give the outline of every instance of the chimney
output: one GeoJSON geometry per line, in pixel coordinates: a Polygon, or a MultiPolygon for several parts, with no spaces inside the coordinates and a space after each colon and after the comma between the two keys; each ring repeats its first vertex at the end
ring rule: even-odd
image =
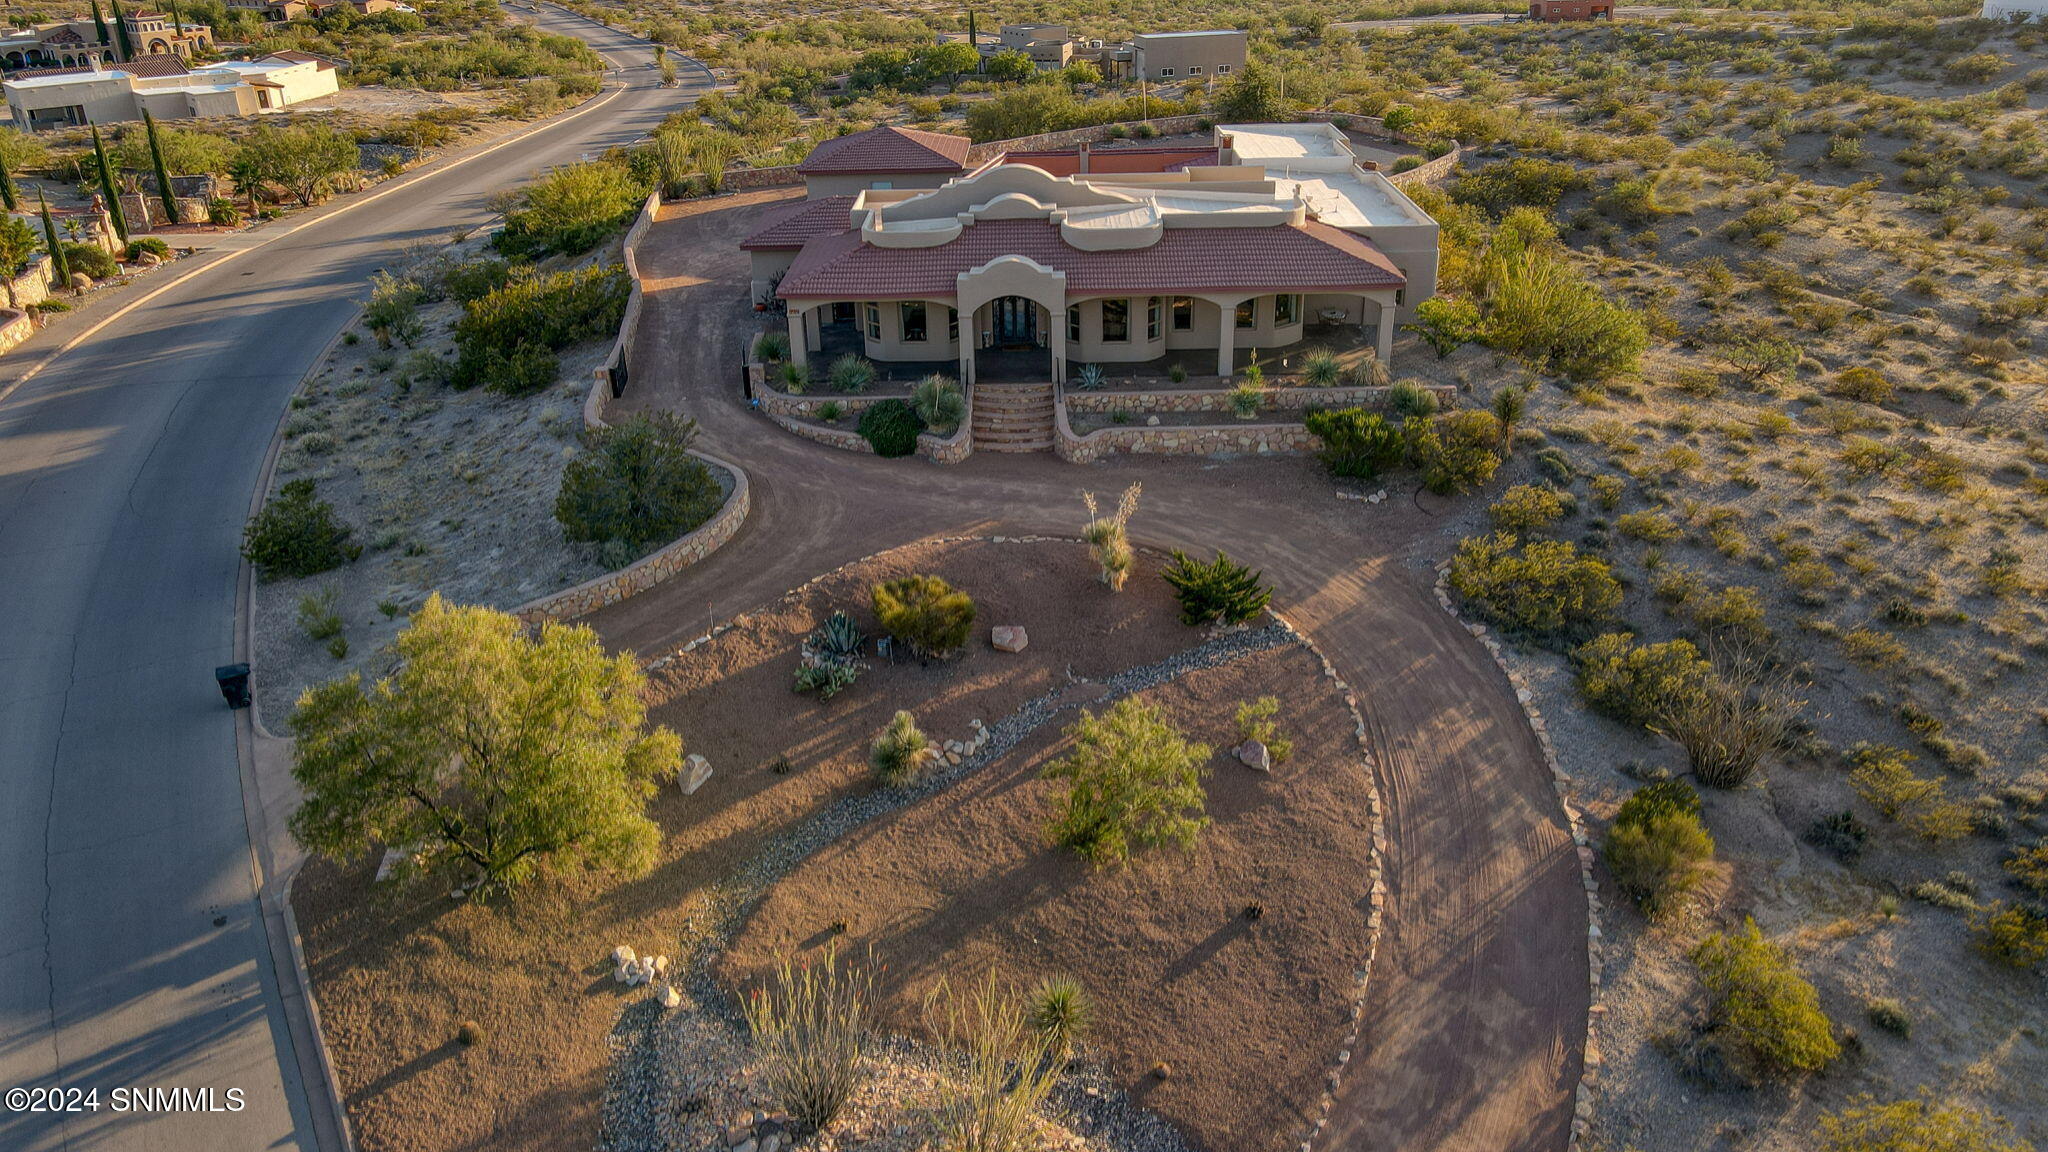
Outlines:
{"type": "Polygon", "coordinates": [[[1090,162],[1090,144],[1084,140],[1079,143],[1077,148],[1078,164],[1078,171],[1083,174],[1089,173],[1091,169],[1090,162]]]}

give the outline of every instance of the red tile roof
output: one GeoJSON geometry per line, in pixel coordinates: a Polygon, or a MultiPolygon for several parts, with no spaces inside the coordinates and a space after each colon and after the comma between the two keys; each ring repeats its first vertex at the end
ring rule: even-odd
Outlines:
{"type": "Polygon", "coordinates": [[[802,174],[848,174],[953,172],[963,170],[971,142],[965,137],[897,127],[881,127],[828,140],[815,147],[797,169],[802,174]]]}
{"type": "Polygon", "coordinates": [[[1385,254],[1365,238],[1316,222],[1292,226],[1165,229],[1156,244],[1133,250],[1085,251],[1066,245],[1056,225],[1044,220],[994,220],[969,226],[953,241],[930,248],[882,248],[864,244],[856,231],[824,236],[807,243],[778,287],[784,299],[859,299],[952,296],[958,275],[1005,255],[1020,255],[1067,274],[1067,293],[1077,297],[1120,292],[1369,290],[1402,287],[1406,280],[1385,254]]]}
{"type": "Polygon", "coordinates": [[[139,77],[160,77],[187,74],[190,70],[180,57],[170,54],[153,54],[137,57],[129,61],[109,67],[117,68],[139,77]]]}
{"type": "Polygon", "coordinates": [[[809,240],[849,230],[850,214],[855,196],[839,195],[798,203],[771,214],[757,230],[739,244],[742,250],[800,250],[809,240]]]}

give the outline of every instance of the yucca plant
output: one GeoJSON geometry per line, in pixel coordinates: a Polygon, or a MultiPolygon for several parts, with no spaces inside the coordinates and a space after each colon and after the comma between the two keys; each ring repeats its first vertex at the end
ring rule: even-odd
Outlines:
{"type": "Polygon", "coordinates": [[[1364,359],[1352,367],[1350,374],[1352,385],[1362,387],[1385,387],[1391,382],[1391,374],[1375,353],[1368,353],[1364,359]]]}
{"type": "Polygon", "coordinates": [[[939,757],[928,738],[917,726],[911,712],[899,710],[871,746],[869,756],[870,766],[884,785],[894,787],[915,783],[939,757]]]}
{"type": "Polygon", "coordinates": [[[1099,364],[1090,363],[1084,365],[1079,369],[1075,383],[1075,387],[1080,390],[1091,391],[1102,389],[1106,383],[1106,373],[1099,364]]]}
{"type": "Polygon", "coordinates": [[[1028,1023],[1024,1009],[1011,997],[1004,994],[993,971],[969,998],[952,996],[942,981],[925,1003],[927,1026],[949,1046],[964,1051],[966,1076],[957,1094],[942,1107],[939,1120],[949,1152],[1021,1152],[1038,1146],[1033,1115],[1049,1095],[1058,1078],[1059,1065],[1052,1059],[1048,1040],[1028,1023]]]}
{"type": "Polygon", "coordinates": [[[952,379],[941,374],[934,374],[921,378],[914,387],[911,405],[928,428],[941,437],[949,435],[958,427],[966,412],[966,398],[952,379]]]}
{"type": "Polygon", "coordinates": [[[782,361],[788,356],[790,344],[787,337],[784,333],[766,332],[756,338],[753,349],[756,358],[764,362],[782,361]]]}
{"type": "Polygon", "coordinates": [[[1302,379],[1306,385],[1316,387],[1329,387],[1337,384],[1341,374],[1341,365],[1335,354],[1325,349],[1316,349],[1306,355],[1303,362],[1302,379]]]}
{"type": "Polygon", "coordinates": [[[784,362],[780,370],[780,377],[783,390],[791,394],[802,394],[808,385],[809,377],[806,369],[792,362],[784,362]]]}
{"type": "Polygon", "coordinates": [[[1143,485],[1135,481],[1122,494],[1117,511],[1111,516],[1101,516],[1093,493],[1083,492],[1083,503],[1090,517],[1082,533],[1099,568],[1101,581],[1113,592],[1121,591],[1134,564],[1134,553],[1127,538],[1127,524],[1136,509],[1143,485]]]}
{"type": "Polygon", "coordinates": [[[828,945],[815,963],[797,963],[784,958],[770,982],[744,999],[743,1008],[756,1050],[761,1056],[770,1095],[800,1125],[812,1131],[826,1126],[850,1098],[857,1081],[860,1060],[869,1031],[873,999],[873,979],[869,964],[840,961],[835,946],[828,945]]]}
{"type": "Polygon", "coordinates": [[[1230,401],[1232,410],[1239,419],[1250,419],[1256,416],[1262,399],[1262,390],[1248,381],[1232,390],[1230,401]]]}
{"type": "Polygon", "coordinates": [[[1048,1055],[1057,1060],[1066,1060],[1085,1036],[1093,1017],[1093,1006],[1083,987],[1071,977],[1057,976],[1044,979],[1030,996],[1029,1023],[1046,1044],[1048,1055]]]}
{"type": "Polygon", "coordinates": [[[1257,352],[1253,352],[1254,359],[1243,368],[1240,373],[1243,382],[1243,386],[1256,389],[1262,386],[1265,374],[1263,367],[1256,360],[1257,352]]]}
{"type": "Polygon", "coordinates": [[[828,380],[836,390],[846,393],[860,393],[875,379],[875,369],[873,364],[856,354],[849,353],[836,358],[829,367],[827,373],[828,380]]]}

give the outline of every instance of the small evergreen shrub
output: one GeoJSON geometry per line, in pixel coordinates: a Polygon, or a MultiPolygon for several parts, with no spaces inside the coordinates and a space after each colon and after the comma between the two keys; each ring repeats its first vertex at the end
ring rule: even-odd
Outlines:
{"type": "Polygon", "coordinates": [[[351,542],[352,529],[338,520],[331,504],[316,497],[314,482],[308,478],[288,481],[246,526],[242,555],[257,567],[263,579],[301,578],[336,568],[359,557],[362,546],[351,542]]]}
{"type": "Polygon", "coordinates": [[[1565,503],[1556,490],[1546,485],[1522,484],[1507,489],[1487,511],[1495,530],[1519,534],[1546,531],[1566,515],[1565,503]]]}
{"type": "Polygon", "coordinates": [[[923,422],[912,408],[902,400],[887,399],[868,407],[861,413],[857,426],[858,433],[874,448],[876,455],[886,458],[907,457],[915,452],[918,434],[923,430],[923,422]]]}
{"type": "Polygon", "coordinates": [[[1483,617],[1502,627],[1542,637],[1581,634],[1611,617],[1622,601],[1622,590],[1607,562],[1581,554],[1572,543],[1560,541],[1531,541],[1525,544],[1512,534],[1499,533],[1462,540],[1448,575],[1448,585],[1483,617]]]}
{"type": "Polygon", "coordinates": [[[1194,560],[1181,550],[1171,552],[1171,562],[1162,572],[1163,579],[1173,588],[1181,608],[1180,618],[1186,624],[1199,625],[1215,621],[1234,625],[1250,620],[1266,608],[1271,598],[1271,590],[1262,584],[1262,575],[1232,561],[1219,549],[1213,561],[1206,563],[1194,560]]]}
{"type": "Polygon", "coordinates": [[[1623,803],[1612,824],[1602,853],[1617,883],[1654,920],[1677,911],[1708,876],[1715,844],[1701,822],[1698,796],[1682,782],[1669,781],[1645,786],[1623,803]]]}
{"type": "Polygon", "coordinates": [[[171,252],[169,245],[163,240],[157,237],[141,237],[129,241],[124,252],[123,259],[130,262],[137,260],[143,253],[148,253],[160,259],[169,259],[171,252]]]}
{"type": "Polygon", "coordinates": [[[1752,1080],[1822,1069],[1841,1052],[1814,988],[1793,966],[1783,950],[1765,939],[1752,918],[1739,931],[1713,934],[1693,951],[1692,959],[1708,998],[1708,1032],[1734,1071],[1752,1080]]]}
{"type": "Polygon", "coordinates": [[[869,764],[881,783],[890,787],[900,787],[916,783],[939,759],[938,752],[917,726],[911,712],[899,710],[870,747],[869,764]]]}
{"type": "Polygon", "coordinates": [[[1502,460],[1495,450],[1502,440],[1500,421],[1490,412],[1463,410],[1446,414],[1432,424],[1417,418],[1409,420],[1408,438],[1410,454],[1421,471],[1423,484],[1429,491],[1442,495],[1463,494],[1479,489],[1491,479],[1502,460]]]}
{"type": "Polygon", "coordinates": [[[668,412],[632,415],[611,426],[589,429],[582,434],[585,451],[570,462],[563,473],[554,512],[568,540],[598,543],[620,540],[633,557],[689,533],[707,521],[723,505],[724,491],[705,463],[688,452],[697,432],[695,422],[668,412]]]}
{"type": "Polygon", "coordinates": [[[1713,680],[1714,670],[1690,642],[1682,639],[1653,644],[1637,644],[1631,632],[1607,633],[1573,651],[1579,690],[1593,709],[1629,726],[1653,729],[1675,711],[1695,706],[1704,688],[1713,680]]]}
{"type": "Polygon", "coordinates": [[[1866,1004],[1866,1016],[1873,1025],[1881,1030],[1903,1039],[1910,1038],[1912,1027],[1912,1019],[1903,1003],[1895,999],[1876,998],[1866,1004]]]}
{"type": "Polygon", "coordinates": [[[1099,865],[1125,864],[1136,851],[1169,845],[1189,850],[1210,820],[1204,813],[1206,794],[1201,781],[1202,767],[1212,753],[1209,747],[1189,742],[1167,722],[1157,708],[1134,697],[1125,697],[1099,718],[1087,710],[1066,733],[1073,741],[1072,751],[1044,769],[1046,778],[1065,780],[1069,785],[1050,827],[1053,840],[1099,865]]]}
{"type": "Polygon", "coordinates": [[[61,242],[61,248],[68,268],[75,273],[83,273],[96,281],[110,278],[119,274],[119,266],[114,256],[96,244],[61,242]]]}
{"type": "Polygon", "coordinates": [[[1806,841],[1845,864],[1853,863],[1861,854],[1869,837],[1869,829],[1850,811],[1845,811],[1815,819],[1805,834],[1806,841]]]}
{"type": "Polygon", "coordinates": [[[1361,408],[1336,410],[1311,410],[1305,417],[1305,429],[1323,441],[1317,456],[1334,477],[1370,480],[1400,462],[1404,449],[1400,434],[1380,415],[1361,408]]]}
{"type": "Polygon", "coordinates": [[[468,303],[454,330],[458,355],[451,382],[462,389],[482,385],[518,396],[552,384],[557,373],[553,353],[582,341],[616,335],[631,289],[622,264],[561,271],[547,276],[512,281],[468,303]]]}
{"type": "Polygon", "coordinates": [[[873,609],[884,630],[923,656],[942,656],[965,646],[977,613],[970,595],[957,590],[937,575],[920,574],[876,584],[872,590],[873,609]]]}

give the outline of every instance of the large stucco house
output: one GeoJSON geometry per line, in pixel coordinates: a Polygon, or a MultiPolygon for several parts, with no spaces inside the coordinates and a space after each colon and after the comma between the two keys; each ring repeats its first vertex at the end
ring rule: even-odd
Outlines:
{"type": "Polygon", "coordinates": [[[38,70],[14,74],[1,85],[14,127],[27,131],[139,120],[146,109],[155,120],[259,115],[339,91],[334,65],[310,54],[286,51],[249,61],[225,61],[190,69],[179,57],[165,55],[142,57],[122,64],[38,70]]]}
{"type": "Polygon", "coordinates": [[[927,134],[883,127],[821,145],[832,165],[831,182],[767,221],[741,245],[752,254],[756,293],[786,304],[793,360],[848,349],[880,362],[951,361],[960,379],[1066,379],[1079,363],[1134,364],[1194,350],[1213,351],[1216,374],[1232,375],[1241,353],[1345,335],[1366,341],[1386,360],[1398,324],[1436,290],[1438,226],[1382,174],[1359,165],[1343,132],[1322,124],[1218,126],[1212,148],[1130,148],[994,154],[970,165],[966,140],[940,149],[927,134]],[[898,170],[921,150],[959,158],[950,172],[898,170]]]}
{"type": "MultiPolygon", "coordinates": [[[[0,66],[8,69],[86,66],[111,63],[119,60],[118,41],[101,41],[99,26],[89,18],[33,24],[9,30],[0,39],[0,66]]],[[[150,56],[172,56],[187,59],[214,49],[212,30],[206,25],[175,20],[157,12],[139,9],[120,14],[138,59],[150,56]]]]}

